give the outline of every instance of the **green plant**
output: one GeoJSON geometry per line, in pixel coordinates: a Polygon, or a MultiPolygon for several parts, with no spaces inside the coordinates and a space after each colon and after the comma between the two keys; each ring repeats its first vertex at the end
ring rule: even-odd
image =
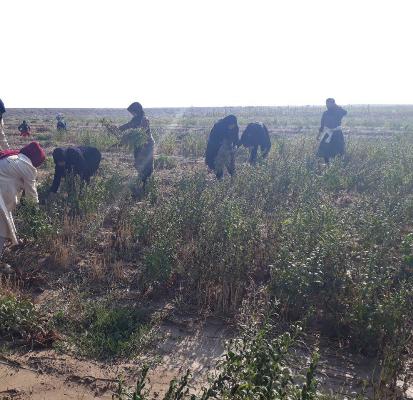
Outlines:
{"type": "Polygon", "coordinates": [[[172,169],[176,168],[178,164],[176,160],[170,156],[164,155],[160,155],[155,159],[154,166],[156,170],[168,169],[172,169]]]}
{"type": "Polygon", "coordinates": [[[99,359],[108,359],[108,358],[129,356],[138,352],[150,339],[150,335],[151,327],[149,317],[141,310],[128,307],[120,307],[112,306],[105,302],[96,304],[80,305],[77,310],[78,315],[74,317],[68,314],[59,314],[55,316],[55,321],[56,327],[65,328],[65,333],[67,333],[69,342],[80,354],[99,359]]]}
{"type": "Polygon", "coordinates": [[[27,339],[38,332],[42,332],[44,323],[42,321],[40,314],[36,309],[33,303],[26,299],[18,297],[12,294],[0,294],[0,338],[8,340],[12,340],[18,338],[27,339]]]}
{"type": "MultiPolygon", "coordinates": [[[[297,400],[315,400],[321,398],[317,392],[317,382],[315,376],[318,360],[318,355],[314,354],[306,372],[305,383],[301,385],[295,382],[297,376],[289,366],[289,354],[295,341],[295,334],[284,333],[275,337],[271,331],[271,326],[267,323],[257,330],[250,329],[243,333],[240,338],[232,341],[229,345],[223,361],[218,366],[216,374],[199,394],[189,394],[191,376],[189,371],[179,379],[172,380],[163,400],[181,399],[202,400],[214,399],[225,400],[247,400],[251,399],[274,400],[288,399],[297,400]]],[[[133,399],[151,399],[149,392],[144,390],[148,369],[146,366],[142,371],[134,392],[126,391],[122,382],[114,398],[122,400],[133,399]]]]}
{"type": "Polygon", "coordinates": [[[19,236],[27,240],[36,241],[41,244],[45,244],[56,232],[49,215],[36,204],[27,200],[21,202],[16,211],[15,220],[19,236]]]}

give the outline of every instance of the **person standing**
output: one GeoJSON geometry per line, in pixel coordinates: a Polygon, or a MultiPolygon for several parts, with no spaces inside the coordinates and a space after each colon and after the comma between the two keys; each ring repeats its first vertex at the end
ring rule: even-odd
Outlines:
{"type": "Polygon", "coordinates": [[[142,129],[143,140],[138,143],[134,144],[134,164],[144,189],[148,178],[152,175],[154,168],[154,152],[155,142],[151,133],[149,120],[145,115],[142,105],[138,102],[134,102],[127,107],[127,111],[132,114],[132,119],[127,123],[117,128],[122,132],[132,129],[142,129]]]}
{"type": "Polygon", "coordinates": [[[239,129],[236,116],[232,115],[228,115],[214,124],[209,136],[205,156],[205,162],[209,169],[214,171],[218,180],[223,179],[225,167],[232,177],[235,173],[235,149],[239,144],[239,129]]]}
{"type": "Polygon", "coordinates": [[[262,123],[258,122],[248,124],[241,137],[240,144],[245,147],[250,149],[250,153],[249,162],[251,165],[255,165],[257,160],[258,146],[261,150],[262,158],[266,158],[270,152],[271,146],[271,142],[268,131],[267,127],[262,123]]]}
{"type": "Polygon", "coordinates": [[[29,137],[31,133],[31,129],[30,127],[24,119],[23,121],[18,127],[19,133],[20,131],[20,136],[25,137],[29,137]]]}
{"type": "Polygon", "coordinates": [[[37,169],[45,160],[45,152],[38,142],[33,142],[19,150],[4,150],[0,152],[0,260],[6,240],[11,240],[12,244],[18,244],[16,228],[13,219],[12,212],[17,205],[20,194],[24,191],[25,196],[38,204],[38,196],[36,187],[37,169]]]}
{"type": "Polygon", "coordinates": [[[58,114],[56,117],[57,122],[56,129],[61,132],[67,130],[67,125],[62,114],[58,114]]]}
{"type": "Polygon", "coordinates": [[[0,98],[0,150],[8,149],[9,147],[5,134],[4,129],[3,115],[6,111],[3,101],[0,98]]]}
{"type": "Polygon", "coordinates": [[[344,136],[343,135],[341,124],[343,117],[347,115],[347,111],[336,104],[334,98],[328,98],[326,101],[327,110],[322,115],[318,138],[322,138],[318,149],[317,156],[323,158],[327,165],[332,157],[333,158],[338,155],[343,155],[345,150],[344,136]]]}

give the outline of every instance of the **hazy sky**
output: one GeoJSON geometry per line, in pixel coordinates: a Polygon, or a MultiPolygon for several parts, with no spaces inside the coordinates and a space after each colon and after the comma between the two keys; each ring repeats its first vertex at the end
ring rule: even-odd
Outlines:
{"type": "Polygon", "coordinates": [[[326,97],[334,96],[339,103],[413,103],[413,0],[250,0],[98,0],[0,0],[1,55],[0,60],[0,96],[8,107],[125,107],[134,100],[141,101],[144,107],[184,106],[321,104],[326,97]]]}

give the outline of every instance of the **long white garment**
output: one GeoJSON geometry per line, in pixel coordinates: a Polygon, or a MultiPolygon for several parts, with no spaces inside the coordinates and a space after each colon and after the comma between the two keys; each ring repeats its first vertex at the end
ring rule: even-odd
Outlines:
{"type": "Polygon", "coordinates": [[[0,118],[0,150],[8,149],[9,147],[6,136],[4,130],[4,125],[3,120],[4,119],[0,118]]]}
{"type": "Polygon", "coordinates": [[[0,160],[0,236],[10,238],[14,245],[18,243],[17,238],[17,234],[13,219],[12,212],[18,203],[22,191],[24,190],[26,196],[38,203],[38,196],[36,186],[36,182],[37,170],[32,164],[29,158],[22,154],[11,156],[0,160]]]}

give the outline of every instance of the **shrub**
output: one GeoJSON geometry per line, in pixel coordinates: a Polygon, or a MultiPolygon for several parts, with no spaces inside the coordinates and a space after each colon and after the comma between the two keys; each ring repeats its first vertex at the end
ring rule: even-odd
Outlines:
{"type": "Polygon", "coordinates": [[[105,302],[94,304],[82,304],[77,307],[77,315],[71,315],[68,313],[62,313],[55,316],[55,324],[57,328],[64,329],[64,333],[68,335],[69,343],[74,347],[75,351],[83,355],[99,359],[104,359],[122,356],[130,356],[137,353],[143,346],[148,344],[149,334],[151,328],[148,316],[141,310],[133,308],[111,305],[105,302]]]}
{"type": "Polygon", "coordinates": [[[18,297],[12,294],[0,294],[0,338],[8,340],[19,338],[27,339],[32,335],[43,330],[43,324],[40,315],[33,305],[33,303],[26,299],[18,297]]]}

